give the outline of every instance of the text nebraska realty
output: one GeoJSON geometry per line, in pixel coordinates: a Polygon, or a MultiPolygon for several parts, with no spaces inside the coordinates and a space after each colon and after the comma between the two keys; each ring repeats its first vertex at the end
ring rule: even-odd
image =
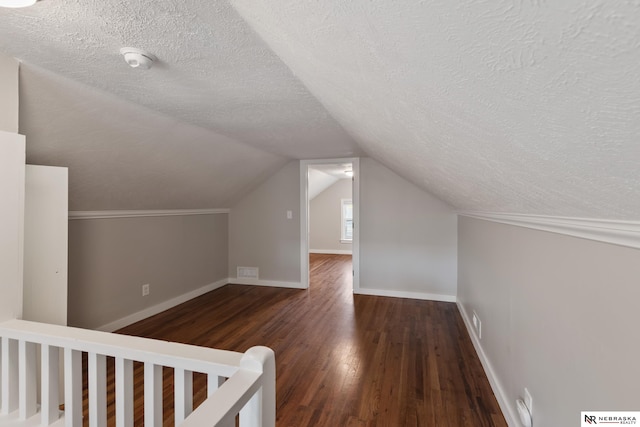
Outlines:
{"type": "Polygon", "coordinates": [[[589,424],[597,424],[599,423],[608,424],[636,425],[637,421],[635,416],[603,416],[585,415],[585,421],[589,424]]]}

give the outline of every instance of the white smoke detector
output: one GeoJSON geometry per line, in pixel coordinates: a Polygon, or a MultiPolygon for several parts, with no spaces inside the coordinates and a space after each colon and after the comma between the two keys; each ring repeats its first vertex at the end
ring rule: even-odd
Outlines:
{"type": "Polygon", "coordinates": [[[157,58],[153,55],[149,53],[136,48],[128,47],[122,47],[120,51],[128,65],[133,68],[145,69],[149,69],[157,58]]]}

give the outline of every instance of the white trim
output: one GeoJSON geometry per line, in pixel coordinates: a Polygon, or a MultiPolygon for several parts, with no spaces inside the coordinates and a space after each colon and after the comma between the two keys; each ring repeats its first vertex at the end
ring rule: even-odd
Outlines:
{"type": "Polygon", "coordinates": [[[517,226],[561,234],[623,246],[640,249],[640,222],[564,217],[516,214],[458,212],[459,215],[517,226]]]}
{"type": "Polygon", "coordinates": [[[517,416],[509,402],[507,395],[498,378],[492,365],[484,351],[476,335],[473,330],[472,323],[462,303],[458,299],[457,305],[464,322],[473,345],[484,369],[495,396],[502,411],[508,426],[517,427],[521,426],[517,416]]]}
{"type": "Polygon", "coordinates": [[[386,290],[366,288],[361,288],[356,291],[354,287],[354,293],[356,294],[378,296],[401,298],[436,301],[443,302],[456,302],[456,296],[452,295],[434,294],[428,293],[404,291],[386,290]]]}
{"type": "Polygon", "coordinates": [[[107,332],[112,332],[162,312],[190,300],[221,287],[229,283],[229,278],[225,278],[218,281],[181,295],[161,303],[137,312],[96,328],[96,330],[107,332]]]}
{"type": "Polygon", "coordinates": [[[352,160],[353,180],[352,192],[353,216],[354,226],[352,240],[352,255],[353,277],[353,287],[354,293],[360,290],[360,264],[359,260],[360,250],[360,181],[360,158],[356,158],[352,160]]]}
{"type": "Polygon", "coordinates": [[[249,285],[257,286],[276,287],[282,288],[303,289],[307,289],[300,282],[278,281],[262,280],[258,279],[236,278],[228,278],[228,284],[249,285]]]}
{"type": "Polygon", "coordinates": [[[230,209],[176,209],[174,210],[120,210],[98,211],[69,211],[69,220],[96,219],[122,218],[143,217],[179,216],[196,215],[227,214],[230,212],[230,209]]]}
{"type": "Polygon", "coordinates": [[[301,160],[300,163],[300,177],[299,181],[300,187],[300,244],[301,284],[304,289],[309,287],[309,234],[309,201],[308,196],[309,192],[308,175],[308,169],[309,163],[301,160]]]}
{"type": "Polygon", "coordinates": [[[311,249],[310,248],[309,253],[322,254],[326,254],[345,255],[352,255],[352,250],[346,250],[326,249],[311,249]]]}

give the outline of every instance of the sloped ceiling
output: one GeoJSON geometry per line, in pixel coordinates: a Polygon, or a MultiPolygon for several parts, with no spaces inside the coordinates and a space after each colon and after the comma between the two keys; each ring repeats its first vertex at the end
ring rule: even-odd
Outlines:
{"type": "Polygon", "coordinates": [[[69,210],[193,209],[231,206],[236,199],[250,190],[262,179],[274,172],[286,163],[286,159],[197,126],[188,124],[99,91],[92,91],[80,84],[27,65],[21,68],[21,77],[29,83],[20,87],[20,129],[27,137],[27,163],[69,167],[69,210]]]}
{"type": "Polygon", "coordinates": [[[352,163],[339,163],[337,164],[317,164],[308,167],[308,197],[309,201],[313,200],[317,196],[341,179],[350,179],[348,175],[344,171],[353,169],[352,163]]]}
{"type": "Polygon", "coordinates": [[[636,1],[604,0],[458,0],[349,1],[231,0],[234,6],[370,156],[461,210],[508,212],[640,220],[640,4],[636,1]]]}
{"type": "MultiPolygon", "coordinates": [[[[27,10],[0,10],[0,50],[25,61],[25,92],[40,67],[203,129],[205,140],[227,136],[230,142],[253,145],[274,166],[284,158],[342,157],[367,154],[458,209],[640,220],[640,3],[620,0],[403,0],[307,1],[279,0],[158,0],[58,1],[44,0],[27,10]],[[160,58],[158,66],[147,72],[127,69],[117,50],[126,44],[149,50],[160,58]]],[[[39,104],[55,100],[31,92],[29,109],[53,122],[55,111],[39,104]]],[[[135,134],[138,114],[133,108],[119,126],[135,134]]],[[[144,184],[136,193],[148,189],[145,205],[161,199],[157,190],[144,184]]],[[[113,187],[113,200],[86,202],[86,207],[115,205],[119,188],[113,187]]],[[[89,111],[94,121],[118,108],[89,111]]],[[[189,202],[176,198],[168,205],[201,204],[205,198],[189,202]]],[[[69,145],[82,151],[82,140],[69,145]]],[[[146,172],[142,153],[137,164],[146,172]]],[[[44,124],[33,122],[30,133],[44,124]]],[[[120,199],[118,206],[133,208],[120,199]]],[[[241,172],[256,176],[248,167],[241,172]]],[[[42,139],[39,147],[52,143],[42,139]]]]}
{"type": "Polygon", "coordinates": [[[26,133],[28,162],[70,166],[71,210],[125,209],[152,209],[229,207],[230,197],[288,159],[362,155],[353,140],[307,89],[225,1],[163,0],[65,0],[41,0],[33,7],[21,9],[0,9],[0,52],[21,59],[21,133],[26,133]],[[160,59],[150,71],[130,69],[118,52],[125,45],[148,50],[160,59]],[[120,103],[107,93],[122,99],[120,103]]]}

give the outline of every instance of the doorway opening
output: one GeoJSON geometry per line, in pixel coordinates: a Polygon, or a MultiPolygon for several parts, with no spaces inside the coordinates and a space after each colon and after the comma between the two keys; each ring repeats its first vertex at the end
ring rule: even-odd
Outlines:
{"type": "Polygon", "coordinates": [[[319,254],[342,256],[350,255],[352,260],[352,282],[353,292],[358,292],[359,286],[359,158],[354,158],[304,160],[300,162],[301,213],[301,282],[304,288],[309,288],[309,257],[319,254]]]}

